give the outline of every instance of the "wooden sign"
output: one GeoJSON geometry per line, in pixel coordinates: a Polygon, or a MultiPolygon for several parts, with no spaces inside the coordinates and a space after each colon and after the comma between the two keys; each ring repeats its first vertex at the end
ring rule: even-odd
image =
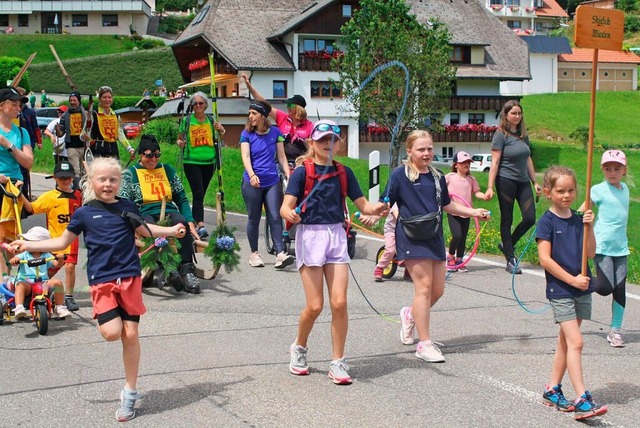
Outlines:
{"type": "Polygon", "coordinates": [[[624,36],[624,12],[620,10],[605,9],[592,7],[582,5],[577,7],[575,17],[575,31],[574,42],[577,47],[618,51],[622,50],[622,44],[624,36]]]}

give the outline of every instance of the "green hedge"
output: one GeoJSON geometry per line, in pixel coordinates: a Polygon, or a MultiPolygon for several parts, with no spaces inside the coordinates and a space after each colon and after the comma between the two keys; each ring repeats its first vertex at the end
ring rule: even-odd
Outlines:
{"type": "MultiPolygon", "coordinates": [[[[100,86],[107,85],[112,87],[115,95],[142,95],[145,88],[155,88],[155,81],[161,79],[168,90],[173,90],[184,83],[171,49],[167,47],[155,49],[77,59],[65,61],[63,65],[82,94],[94,93],[100,86]]],[[[50,93],[68,93],[70,89],[56,62],[34,64],[29,68],[31,88],[44,89],[50,93]]]]}

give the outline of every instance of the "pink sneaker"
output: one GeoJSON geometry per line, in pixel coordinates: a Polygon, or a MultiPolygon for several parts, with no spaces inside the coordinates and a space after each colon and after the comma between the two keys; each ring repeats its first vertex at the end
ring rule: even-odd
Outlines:
{"type": "Polygon", "coordinates": [[[383,282],[383,269],[380,267],[376,266],[374,270],[374,278],[375,282],[383,282]]]}

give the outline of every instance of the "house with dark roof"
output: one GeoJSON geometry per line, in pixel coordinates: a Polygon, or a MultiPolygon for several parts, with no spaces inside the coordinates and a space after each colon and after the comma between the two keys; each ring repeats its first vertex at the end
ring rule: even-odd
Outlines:
{"type": "MultiPolygon", "coordinates": [[[[242,72],[249,76],[254,87],[265,97],[276,104],[295,94],[301,94],[307,101],[307,111],[312,121],[318,117],[335,120],[341,125],[345,137],[344,154],[357,158],[366,157],[371,150],[380,150],[383,157],[387,155],[389,135],[371,132],[359,118],[344,115],[347,100],[342,96],[341,89],[331,82],[340,77],[330,67],[335,45],[340,49],[340,28],[360,6],[358,0],[319,0],[309,3],[297,0],[210,0],[172,46],[178,64],[187,86],[206,86],[211,80],[206,58],[210,51],[214,56],[217,96],[225,101],[228,111],[219,107],[220,117],[227,129],[227,141],[237,141],[246,120],[246,114],[238,115],[234,105],[246,107],[249,94],[241,78],[242,72]]],[[[452,131],[433,136],[440,153],[449,158],[458,150],[478,151],[487,150],[491,140],[491,132],[478,132],[479,127],[465,127],[465,125],[497,125],[497,113],[507,99],[500,94],[500,81],[522,81],[530,79],[528,46],[478,1],[458,0],[406,0],[420,23],[436,18],[444,22],[452,35],[453,52],[451,60],[457,67],[457,81],[450,102],[450,111],[442,121],[452,131]]]]}
{"type": "Polygon", "coordinates": [[[564,24],[569,17],[565,10],[554,0],[478,0],[498,18],[518,35],[548,35],[550,31],[559,28],[559,26],[564,24]]]}

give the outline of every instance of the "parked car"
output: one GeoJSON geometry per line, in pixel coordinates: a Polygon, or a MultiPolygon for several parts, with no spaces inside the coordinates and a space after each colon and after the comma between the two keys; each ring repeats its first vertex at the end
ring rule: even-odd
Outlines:
{"type": "Polygon", "coordinates": [[[138,137],[141,132],[142,128],[142,124],[139,122],[123,122],[123,127],[125,134],[127,138],[134,138],[138,137]]]}
{"type": "Polygon", "coordinates": [[[438,169],[442,170],[445,173],[451,172],[450,171],[452,164],[446,159],[440,155],[436,154],[433,154],[432,159],[431,165],[438,169]]]}
{"type": "Polygon", "coordinates": [[[35,110],[37,119],[38,126],[43,132],[49,124],[49,123],[58,117],[58,107],[45,107],[41,108],[38,108],[35,110]]]}
{"type": "Polygon", "coordinates": [[[491,164],[492,159],[492,155],[490,154],[476,154],[472,155],[472,162],[470,166],[470,171],[483,172],[489,172],[491,164]]]}

